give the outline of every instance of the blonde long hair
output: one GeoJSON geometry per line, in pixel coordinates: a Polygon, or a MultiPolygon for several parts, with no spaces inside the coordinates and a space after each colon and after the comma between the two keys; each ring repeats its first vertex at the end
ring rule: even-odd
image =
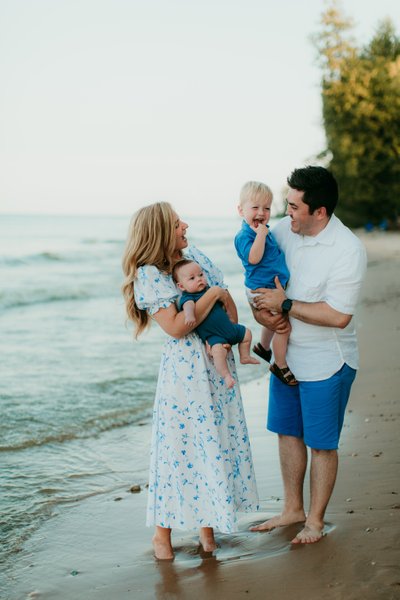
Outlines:
{"type": "Polygon", "coordinates": [[[136,327],[135,335],[136,339],[149,324],[150,320],[147,311],[139,309],[134,298],[134,282],[138,268],[144,265],[153,265],[165,273],[171,273],[173,265],[176,261],[175,255],[176,242],[175,227],[176,215],[171,205],[166,202],[160,202],[143,207],[136,212],[131,221],[122,261],[122,265],[125,278],[122,287],[122,291],[125,301],[127,315],[136,327]]]}

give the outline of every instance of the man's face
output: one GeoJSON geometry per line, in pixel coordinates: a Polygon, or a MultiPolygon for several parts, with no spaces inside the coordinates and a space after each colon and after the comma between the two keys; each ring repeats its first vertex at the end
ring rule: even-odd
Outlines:
{"type": "Polygon", "coordinates": [[[287,196],[287,213],[290,217],[291,221],[291,228],[292,232],[302,235],[311,236],[317,235],[321,231],[319,213],[320,209],[317,209],[314,213],[310,215],[308,205],[303,202],[303,198],[304,192],[289,187],[289,190],[287,196]]]}

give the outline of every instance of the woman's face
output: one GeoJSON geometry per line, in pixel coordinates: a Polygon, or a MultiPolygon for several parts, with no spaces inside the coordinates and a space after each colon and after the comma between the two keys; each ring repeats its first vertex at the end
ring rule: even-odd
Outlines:
{"type": "Polygon", "coordinates": [[[178,215],[175,214],[175,223],[176,243],[175,250],[180,251],[188,246],[188,242],[185,236],[188,225],[180,219],[178,215]]]}

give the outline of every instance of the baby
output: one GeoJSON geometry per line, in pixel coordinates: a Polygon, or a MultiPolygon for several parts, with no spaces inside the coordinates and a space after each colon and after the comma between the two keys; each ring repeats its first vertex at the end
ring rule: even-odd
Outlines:
{"type": "MultiPolygon", "coordinates": [[[[250,349],[252,337],[250,330],[244,326],[231,321],[221,302],[217,302],[213,307],[207,317],[195,328],[203,342],[208,342],[217,372],[220,374],[228,388],[232,388],[236,384],[229,370],[227,362],[227,350],[223,344],[238,344],[240,359],[241,364],[259,364],[258,360],[250,356],[250,349]]],[[[209,287],[205,276],[201,268],[196,262],[184,259],[178,262],[173,268],[173,278],[178,288],[183,292],[178,301],[178,309],[183,311],[185,315],[185,324],[192,325],[196,324],[195,311],[195,302],[206,292],[209,287]]]]}
{"type": "MultiPolygon", "coordinates": [[[[245,270],[245,283],[247,297],[254,313],[255,309],[252,302],[256,288],[276,288],[274,278],[278,276],[281,285],[285,287],[289,279],[289,272],[285,262],[285,258],[268,226],[273,193],[265,183],[249,181],[241,189],[238,211],[243,220],[242,227],[235,237],[235,248],[245,270]]],[[[274,355],[274,362],[269,369],[284,383],[288,385],[297,385],[298,382],[286,363],[286,353],[289,334],[275,333],[263,326],[261,336],[261,342],[254,346],[253,351],[269,363],[272,355],[270,347],[271,343],[274,355]]]]}

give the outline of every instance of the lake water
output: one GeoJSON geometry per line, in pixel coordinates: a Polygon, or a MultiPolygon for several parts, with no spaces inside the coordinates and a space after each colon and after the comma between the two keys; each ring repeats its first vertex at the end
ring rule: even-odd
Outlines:
{"type": "MultiPolygon", "coordinates": [[[[156,325],[138,341],[134,341],[131,327],[126,326],[123,300],[120,291],[122,281],[121,258],[130,217],[64,216],[0,216],[0,337],[1,359],[0,399],[1,531],[4,546],[3,560],[10,559],[42,521],[91,495],[122,489],[137,481],[146,481],[148,457],[130,442],[132,427],[140,427],[150,419],[162,344],[166,336],[156,325]]],[[[244,294],[242,267],[233,247],[233,236],[240,226],[240,220],[190,219],[189,241],[203,250],[224,272],[226,281],[238,307],[240,321],[252,329],[254,339],[258,339],[258,327],[253,319],[244,294]]],[[[245,382],[265,374],[265,364],[260,366],[238,365],[240,381],[245,382]]]]}

